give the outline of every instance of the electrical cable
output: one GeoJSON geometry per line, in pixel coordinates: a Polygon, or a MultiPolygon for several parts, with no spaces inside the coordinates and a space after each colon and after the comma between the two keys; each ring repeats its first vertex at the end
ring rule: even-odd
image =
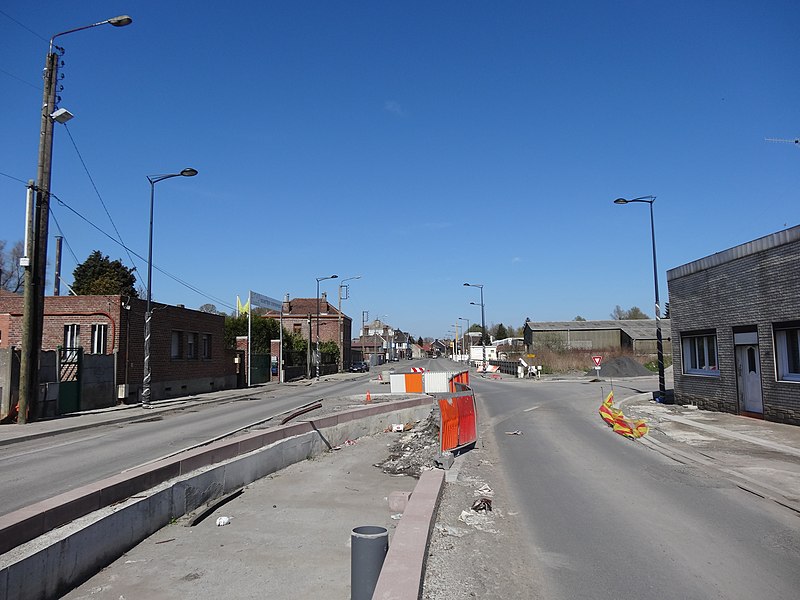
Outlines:
{"type": "Polygon", "coordinates": [[[74,148],[80,160],[98,198],[105,211],[112,226],[117,235],[118,239],[122,246],[126,251],[133,267],[138,270],[138,266],[125,245],[121,235],[100,193],[88,168],[66,123],[62,123],[74,148]]]}

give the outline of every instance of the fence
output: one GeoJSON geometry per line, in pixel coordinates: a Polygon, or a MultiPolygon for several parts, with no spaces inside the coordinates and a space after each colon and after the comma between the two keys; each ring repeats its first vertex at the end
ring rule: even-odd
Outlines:
{"type": "Polygon", "coordinates": [[[520,363],[517,361],[510,361],[492,360],[486,361],[491,365],[499,367],[500,372],[506,374],[510,375],[517,376],[518,372],[517,370],[520,363]]]}

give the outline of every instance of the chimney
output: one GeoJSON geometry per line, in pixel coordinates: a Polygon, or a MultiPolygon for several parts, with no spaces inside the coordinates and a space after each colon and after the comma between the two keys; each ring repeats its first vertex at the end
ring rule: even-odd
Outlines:
{"type": "Polygon", "coordinates": [[[287,314],[291,312],[290,307],[290,297],[288,293],[286,293],[282,305],[282,313],[287,314]]]}
{"type": "Polygon", "coordinates": [[[327,301],[327,293],[324,291],[321,292],[320,303],[320,311],[325,314],[327,314],[328,310],[327,301]]]}

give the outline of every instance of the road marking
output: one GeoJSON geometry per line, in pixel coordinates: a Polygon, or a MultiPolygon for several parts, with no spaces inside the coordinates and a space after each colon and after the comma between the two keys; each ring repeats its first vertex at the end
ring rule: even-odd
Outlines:
{"type": "Polygon", "coordinates": [[[540,406],[537,405],[524,410],[523,412],[529,412],[534,410],[540,407],[540,406]]]}

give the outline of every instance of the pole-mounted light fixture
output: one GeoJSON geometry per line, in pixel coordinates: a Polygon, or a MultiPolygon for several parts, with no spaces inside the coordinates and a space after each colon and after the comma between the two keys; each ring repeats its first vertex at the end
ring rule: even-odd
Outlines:
{"type": "Polygon", "coordinates": [[[649,195],[631,199],[619,198],[615,199],[614,203],[620,205],[632,203],[644,203],[649,204],[650,212],[651,235],[653,266],[655,297],[655,311],[658,365],[659,381],[659,401],[663,403],[666,399],[662,333],[661,330],[660,303],[659,299],[658,276],[654,222],[653,205],[657,196],[649,195]]]}
{"type": "Polygon", "coordinates": [[[150,201],[150,210],[148,256],[147,299],[145,322],[145,339],[144,374],[141,401],[142,408],[152,408],[151,397],[151,377],[150,354],[151,325],[152,311],[151,307],[152,299],[152,255],[154,196],[155,184],[166,179],[177,177],[192,177],[197,175],[198,171],[193,168],[184,168],[181,172],[176,173],[147,176],[151,188],[150,201]]]}
{"type": "Polygon", "coordinates": [[[319,381],[320,377],[321,364],[320,343],[320,282],[325,280],[338,278],[337,274],[325,277],[316,277],[316,283],[317,287],[316,292],[316,357],[316,380],[319,381]]]}

